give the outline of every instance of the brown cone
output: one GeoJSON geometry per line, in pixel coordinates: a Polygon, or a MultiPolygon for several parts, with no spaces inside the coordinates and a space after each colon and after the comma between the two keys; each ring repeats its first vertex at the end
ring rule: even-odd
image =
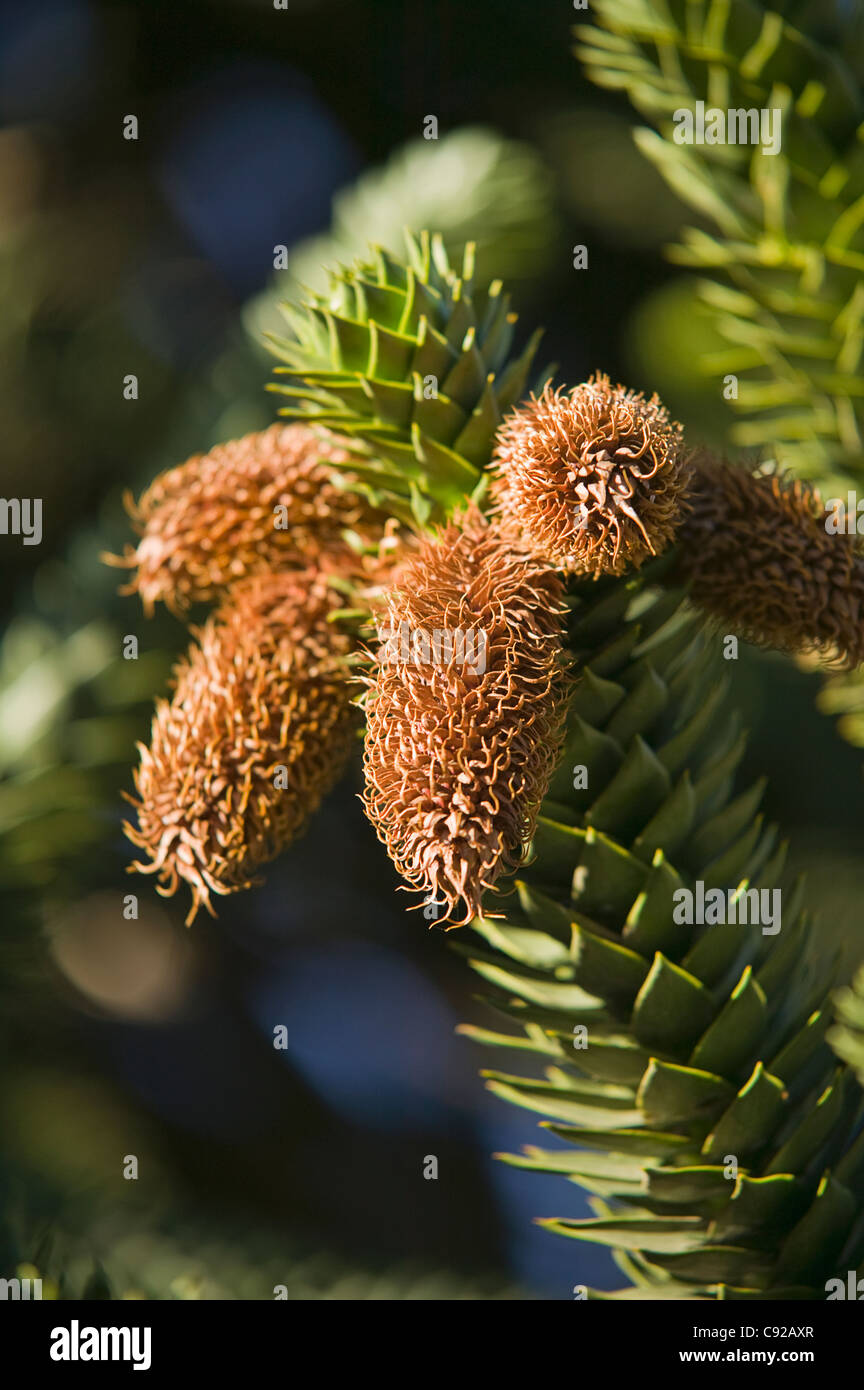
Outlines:
{"type": "Polygon", "coordinates": [[[686,490],[686,472],[681,455],[681,427],[672,421],[656,396],[647,399],[620,386],[612,387],[607,376],[598,375],[571,390],[547,388],[510,414],[499,429],[494,459],[496,497],[505,515],[513,516],[537,550],[567,570],[593,575],[620,574],[665,550],[680,521],[681,498],[686,490]]]}
{"type": "Polygon", "coordinates": [[[222,445],[158,476],[137,504],[126,498],[142,536],[136,548],[129,547],[123,557],[103,556],[110,563],[137,570],[125,592],[139,592],[146,613],[160,600],[179,613],[195,602],[211,600],[239,579],[270,569],[323,563],[350,571],[353,554],[341,539],[344,529],[358,530],[368,542],[380,538],[384,519],[376,516],[361,498],[333,483],[329,464],[349,457],[338,445],[321,439],[303,425],[277,425],[222,445]]]}
{"type": "Polygon", "coordinates": [[[563,579],[521,545],[513,526],[485,519],[474,506],[436,537],[425,540],[400,577],[399,588],[390,591],[379,624],[380,651],[376,673],[368,682],[364,807],[396,866],[409,883],[444,911],[435,920],[449,921],[461,903],[463,924],[480,911],[482,892],[521,860],[560,749],[566,685],[561,666],[563,579]],[[479,634],[470,653],[433,649],[434,632],[479,634]],[[414,634],[425,633],[430,643],[429,662],[420,639],[419,660],[412,659],[414,634]]]}
{"type": "Polygon", "coordinates": [[[679,533],[680,575],[690,583],[692,598],[729,631],[759,644],[796,653],[811,652],[854,668],[864,659],[864,553],[855,537],[826,531],[826,510],[818,493],[800,480],[791,481],[775,473],[758,476],[743,467],[734,467],[706,455],[694,460],[688,514],[679,533]]]}
{"type": "Polygon", "coordinates": [[[326,619],[343,602],[314,571],[290,571],[245,579],[196,634],[197,639],[176,668],[174,698],[157,702],[149,748],[139,744],[140,764],[135,773],[137,828],[125,825],[131,842],[146,852],[149,862],[132,866],[142,873],[157,873],[162,895],[172,896],[182,880],[192,889],[191,923],[202,903],[213,915],[211,894],[227,894],[250,886],[257,869],[280,853],[300,832],[346,764],[359,722],[343,661],[353,646],[350,638],[326,619]]]}

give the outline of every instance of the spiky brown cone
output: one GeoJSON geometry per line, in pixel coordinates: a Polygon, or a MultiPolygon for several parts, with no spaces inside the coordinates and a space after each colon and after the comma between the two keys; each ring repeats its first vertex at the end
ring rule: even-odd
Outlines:
{"type": "Polygon", "coordinates": [[[103,556],[107,562],[137,571],[124,592],[139,592],[146,613],[160,600],[179,613],[195,602],[211,600],[239,579],[270,569],[326,563],[331,567],[350,571],[353,554],[341,539],[345,529],[360,530],[365,540],[378,540],[384,524],[357,495],[334,484],[328,464],[347,459],[345,451],[302,425],[277,425],[218,446],[158,476],[136,504],[127,496],[127,505],[142,535],[136,548],[128,547],[123,557],[103,556]]]}
{"type": "Polygon", "coordinates": [[[694,460],[687,515],[679,533],[679,575],[690,583],[692,598],[730,632],[766,646],[797,653],[812,652],[854,668],[864,659],[864,552],[855,537],[826,531],[826,511],[818,492],[799,480],[793,481],[776,473],[759,475],[705,455],[694,460]]]}
{"type": "Polygon", "coordinates": [[[461,925],[480,911],[482,892],[521,860],[560,749],[567,682],[562,670],[563,578],[522,546],[512,525],[486,520],[474,506],[436,537],[426,539],[402,572],[398,589],[390,590],[379,623],[380,650],[376,674],[368,679],[364,807],[387,851],[406,881],[443,911],[437,922],[461,925]],[[454,642],[457,633],[476,634],[460,653],[454,642]],[[460,922],[450,921],[460,903],[465,912],[460,922]],[[436,652],[434,633],[451,634],[441,640],[436,652]]]}
{"type": "Polygon", "coordinates": [[[184,880],[192,890],[191,922],[202,904],[213,914],[211,894],[227,894],[251,886],[257,869],[280,853],[299,833],[345,766],[358,723],[344,661],[354,643],[327,618],[342,602],[315,571],[290,571],[245,579],[196,634],[197,639],[176,668],[174,698],[157,702],[149,748],[139,744],[140,764],[135,773],[137,827],[124,827],[133,843],[145,851],[149,861],[132,866],[140,872],[158,874],[161,894],[170,897],[184,880]]]}
{"type": "Polygon", "coordinates": [[[495,491],[501,510],[515,519],[538,551],[565,569],[590,575],[620,574],[664,550],[672,539],[680,519],[681,500],[686,490],[686,468],[681,455],[682,433],[655,396],[648,398],[619,386],[612,387],[607,376],[597,375],[572,390],[547,388],[510,414],[499,429],[493,464],[497,476],[495,491]]]}

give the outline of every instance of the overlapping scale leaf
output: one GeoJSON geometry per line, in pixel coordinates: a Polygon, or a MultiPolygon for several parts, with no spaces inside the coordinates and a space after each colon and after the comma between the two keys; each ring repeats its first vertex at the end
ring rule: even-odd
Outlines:
{"type": "Polygon", "coordinates": [[[838,991],[835,1002],[836,1022],[829,1035],[829,1040],[836,1054],[853,1067],[860,1081],[864,1086],[864,965],[858,971],[851,985],[838,991]]]}
{"type": "Polygon", "coordinates": [[[536,333],[519,353],[512,352],[516,320],[500,280],[476,293],[473,281],[473,246],[467,245],[459,273],[450,264],[441,238],[424,232],[416,238],[406,233],[407,260],[403,263],[381,248],[372,248],[370,259],[333,270],[329,294],[311,294],[304,304],[283,307],[292,336],[272,338],[272,349],[285,365],[275,370],[286,380],[272,387],[292,400],[281,414],[335,430],[354,441],[359,455],[349,464],[377,505],[421,524],[440,517],[482,486],[494,435],[504,414],[527,391],[531,369],[540,335],[536,333]]]}
{"type": "Polygon", "coordinates": [[[826,1280],[864,1263],[864,1223],[855,1218],[864,1193],[864,1097],[852,1069],[839,1064],[826,1040],[835,962],[817,953],[799,889],[784,872],[785,847],[758,812],[764,785],[739,786],[735,777],[744,742],[727,706],[717,643],[678,594],[660,590],[665,560],[627,583],[578,587],[571,598],[570,644],[582,675],[573,699],[565,754],[543,807],[530,859],[513,895],[487,898],[488,917],[475,924],[477,946],[462,945],[485,984],[483,1000],[505,1020],[501,1029],[464,1029],[478,1041],[514,1053],[513,1068],[486,1073],[490,1090],[541,1117],[554,1145],[503,1157],[519,1167],[558,1174],[590,1192],[596,1216],[546,1220],[549,1230],[610,1246],[647,1297],[741,1298],[824,1298],[826,1280]],[[714,925],[676,921],[677,890],[697,891],[722,890],[729,921],[714,925]],[[779,929],[766,919],[753,923],[753,891],[782,891],[779,929]]]}

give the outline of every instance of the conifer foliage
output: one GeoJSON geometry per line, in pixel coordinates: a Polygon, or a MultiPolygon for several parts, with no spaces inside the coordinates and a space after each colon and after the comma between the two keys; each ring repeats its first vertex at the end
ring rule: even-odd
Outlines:
{"type": "MultiPolygon", "coordinates": [[[[326,475],[386,519],[376,542],[340,536],[363,565],[308,574],[308,547],[279,546],[262,573],[229,587],[178,679],[178,694],[209,650],[225,668],[226,709],[200,724],[195,698],[160,707],[142,766],[151,766],[170,726],[173,778],[200,793],[191,768],[210,761],[207,728],[229,729],[209,795],[227,814],[210,823],[196,801],[195,822],[210,833],[208,856],[234,866],[211,881],[195,861],[196,895],[236,889],[306,821],[349,745],[326,731],[347,728],[349,656],[365,663],[356,688],[366,720],[366,810],[406,884],[424,892],[442,926],[471,925],[452,939],[479,977],[503,1031],[472,1025],[463,1030],[488,1049],[513,1053],[512,1068],[484,1073],[495,1094],[540,1115],[550,1141],[505,1161],[567,1178],[590,1192],[594,1216],[574,1220],[561,1184],[561,1214],[544,1222],[554,1233],[611,1246],[630,1286],[608,1298],[821,1298],[829,1277],[864,1264],[864,1094],[856,1071],[858,1007],[841,995],[845,1033],[833,1023],[837,972],[786,870],[783,840],[758,810],[764,788],[735,781],[745,742],[722,671],[715,616],[769,645],[857,657],[858,554],[815,532],[810,494],[772,479],[740,483],[781,517],[780,575],[763,572],[751,582],[765,602],[755,611],[741,587],[719,585],[730,566],[725,544],[768,546],[763,530],[736,536],[735,488],[722,463],[705,461],[661,406],[602,378],[554,393],[528,378],[537,338],[513,356],[514,319],[500,284],[473,295],[470,247],[456,271],[435,237],[409,237],[406,261],[381,252],[332,274],[332,290],[288,310],[292,336],[276,344],[289,419],[339,435],[320,452],[326,475]],[[786,594],[796,622],[781,624],[771,602],[784,587],[783,559],[797,576],[810,571],[850,598],[845,628],[786,594]],[[272,639],[257,664],[234,660],[254,614],[273,616],[272,639]],[[276,796],[266,778],[293,747],[295,780],[276,796]],[[724,904],[721,917],[688,911],[711,898],[724,904]],[[364,649],[358,623],[376,635],[364,649]],[[467,656],[467,633],[484,638],[467,656]]],[[[187,859],[150,835],[152,862],[171,891],[187,859]]],[[[139,776],[141,827],[161,818],[139,776]]]]}

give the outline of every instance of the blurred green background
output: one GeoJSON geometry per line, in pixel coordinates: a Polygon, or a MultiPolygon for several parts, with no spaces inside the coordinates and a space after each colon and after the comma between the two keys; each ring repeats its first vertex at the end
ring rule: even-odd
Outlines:
{"type": "MultiPolygon", "coordinates": [[[[470,1045],[452,1036],[460,1020],[486,1021],[457,958],[404,907],[389,866],[359,808],[357,770],[327,803],[305,840],[270,870],[265,889],[224,901],[218,920],[183,929],[185,903],[159,900],[147,878],[128,879],[121,793],[185,630],[166,614],[147,622],[97,556],[131,538],[120,496],[186,456],[274,419],[262,332],[279,325],[277,302],[374,240],[396,247],[406,222],[479,243],[479,274],[506,278],[526,334],[545,323],[545,354],[569,383],[600,369],[638,389],[658,390],[695,439],[723,442],[731,420],[720,390],[691,369],[712,336],[686,275],[665,262],[662,248],[693,220],[635,148],[626,102],[589,85],[571,55],[568,7],[300,0],[279,12],[263,0],[133,4],[48,0],[36,9],[20,0],[0,11],[0,397],[3,495],[43,498],[42,545],[0,536],[4,636],[0,648],[0,1183],[0,1274],[32,1261],[68,1296],[267,1297],[282,1283],[293,1297],[569,1297],[574,1283],[614,1288],[621,1281],[605,1252],[572,1247],[531,1227],[531,1216],[585,1214],[577,1188],[494,1164],[489,1154],[534,1140],[533,1120],[484,1094],[470,1045]],[[139,660],[122,660],[123,635],[139,636],[139,660]],[[420,138],[428,114],[439,118],[439,140],[420,138]],[[138,894],[139,918],[123,918],[126,893],[138,894]],[[573,270],[573,246],[585,244],[590,266],[573,270]],[[273,1050],[275,1025],[287,1026],[288,1049],[273,1050]],[[275,247],[287,247],[288,269],[273,273],[275,247]],[[426,1156],[438,1157],[439,1179],[423,1180],[426,1156]],[[127,115],[138,116],[138,140],[122,138],[127,115]],[[123,399],[126,375],[138,377],[138,400],[123,399]],[[138,1157],[138,1180],[122,1177],[128,1155],[138,1157]]],[[[824,918],[825,948],[843,947],[851,967],[864,958],[861,759],[813,709],[817,676],[744,648],[732,674],[752,739],[742,780],[769,774],[766,814],[781,821],[824,918]]]]}

